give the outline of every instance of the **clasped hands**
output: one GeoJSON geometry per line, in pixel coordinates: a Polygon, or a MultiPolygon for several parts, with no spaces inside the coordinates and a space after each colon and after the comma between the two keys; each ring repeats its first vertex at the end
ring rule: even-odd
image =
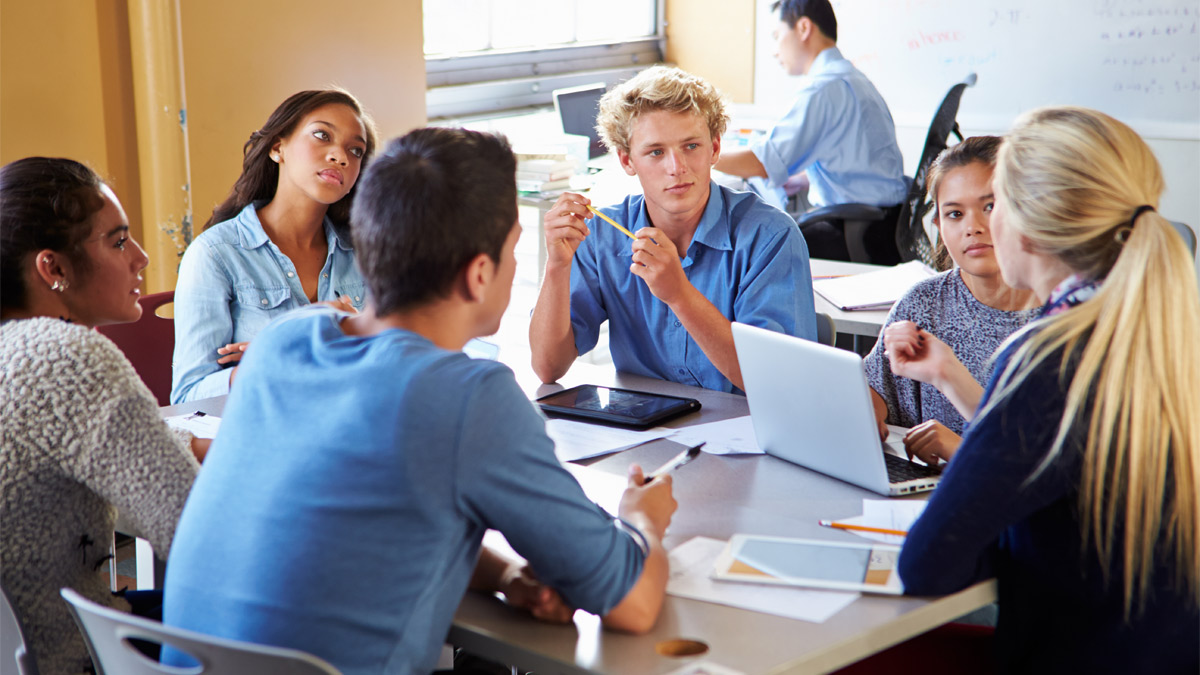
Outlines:
{"type": "MultiPolygon", "coordinates": [[[[912,321],[900,321],[888,325],[883,334],[885,353],[889,360],[891,371],[896,375],[929,384],[942,391],[948,380],[948,373],[954,368],[964,368],[951,348],[933,334],[923,330],[912,321]]],[[[910,429],[903,440],[906,452],[910,459],[915,456],[930,465],[936,465],[941,461],[950,461],[961,442],[961,437],[936,420],[928,420],[910,429]]]]}
{"type": "MultiPolygon", "coordinates": [[[[629,271],[644,280],[653,295],[670,306],[683,299],[685,293],[691,286],[682,268],[682,263],[677,247],[662,230],[651,226],[634,231],[635,238],[632,242],[633,260],[629,271]]],[[[544,221],[548,265],[570,265],[575,252],[586,237],[592,233],[586,221],[595,217],[587,208],[591,201],[578,193],[564,192],[545,216],[544,221]]],[[[603,228],[610,226],[595,219],[603,228]]]]}

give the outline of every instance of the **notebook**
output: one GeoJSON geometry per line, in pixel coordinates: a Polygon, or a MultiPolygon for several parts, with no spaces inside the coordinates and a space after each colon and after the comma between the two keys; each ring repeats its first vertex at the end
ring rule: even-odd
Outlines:
{"type": "Polygon", "coordinates": [[[913,285],[937,273],[919,261],[912,261],[876,271],[848,276],[816,280],[813,284],[814,291],[842,310],[864,310],[887,309],[904,295],[913,285]]]}
{"type": "Polygon", "coordinates": [[[880,438],[861,358],[852,352],[736,322],[731,327],[758,445],[768,454],[890,497],[934,489],[940,477],[939,470],[886,453],[880,438]]]}

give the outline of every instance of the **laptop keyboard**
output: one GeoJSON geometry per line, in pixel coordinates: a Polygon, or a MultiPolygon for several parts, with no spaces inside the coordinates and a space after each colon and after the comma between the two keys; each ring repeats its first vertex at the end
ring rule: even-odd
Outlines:
{"type": "Polygon", "coordinates": [[[884,453],[885,461],[890,483],[898,483],[916,479],[928,478],[940,475],[941,469],[915,463],[888,453],[884,453]]]}

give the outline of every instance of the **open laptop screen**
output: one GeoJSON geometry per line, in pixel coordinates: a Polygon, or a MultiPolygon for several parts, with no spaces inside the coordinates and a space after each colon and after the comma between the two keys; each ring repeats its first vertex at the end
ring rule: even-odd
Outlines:
{"type": "Polygon", "coordinates": [[[554,90],[553,95],[556,109],[560,117],[564,133],[586,136],[589,138],[589,159],[604,155],[606,151],[595,128],[599,101],[606,91],[606,85],[601,82],[576,87],[554,90]]]}

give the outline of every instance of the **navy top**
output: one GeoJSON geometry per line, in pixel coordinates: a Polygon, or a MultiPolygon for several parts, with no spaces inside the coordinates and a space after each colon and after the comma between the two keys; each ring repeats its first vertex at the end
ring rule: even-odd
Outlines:
{"type": "MultiPolygon", "coordinates": [[[[910,531],[900,557],[899,570],[907,593],[918,595],[948,594],[993,576],[998,579],[1000,612],[996,636],[1001,665],[1006,672],[1196,673],[1200,663],[1200,618],[1195,599],[1175,587],[1174,555],[1160,550],[1144,611],[1124,620],[1121,549],[1116,550],[1109,584],[1105,582],[1094,544],[1083,545],[1078,504],[1084,434],[1072,434],[1059,456],[1039,476],[1026,484],[1051,446],[1064,410],[1069,377],[1061,382],[1056,373],[1062,362],[1061,352],[1047,359],[996,409],[971,423],[960,447],[923,514],[910,531]]],[[[994,373],[1001,373],[1020,341],[1000,353],[994,373]]],[[[984,402],[992,397],[997,378],[994,374],[984,393],[984,402]]]]}

